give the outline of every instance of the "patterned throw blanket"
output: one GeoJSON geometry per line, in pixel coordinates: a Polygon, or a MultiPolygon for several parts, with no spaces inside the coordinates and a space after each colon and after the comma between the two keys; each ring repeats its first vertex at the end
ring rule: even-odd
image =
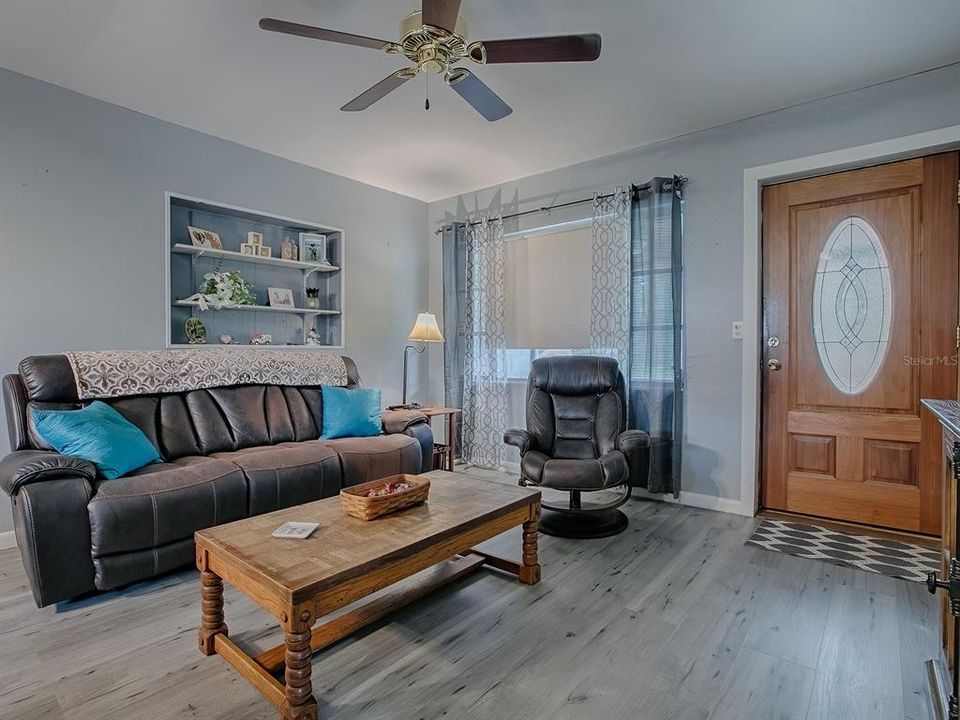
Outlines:
{"type": "Polygon", "coordinates": [[[67,352],[66,356],[73,370],[79,398],[85,400],[144,394],[176,393],[196,389],[248,384],[260,384],[294,386],[346,385],[348,381],[346,366],[342,356],[327,353],[275,350],[247,350],[220,348],[216,349],[179,349],[151,351],[107,351],[67,352]]]}

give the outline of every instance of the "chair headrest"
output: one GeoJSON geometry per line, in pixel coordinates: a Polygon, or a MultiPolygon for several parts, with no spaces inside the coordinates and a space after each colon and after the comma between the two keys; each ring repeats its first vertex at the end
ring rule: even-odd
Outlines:
{"type": "Polygon", "coordinates": [[[528,381],[530,385],[545,392],[563,395],[578,395],[597,394],[612,391],[618,386],[619,370],[618,362],[614,358],[595,356],[553,356],[535,359],[532,363],[528,381]]]}

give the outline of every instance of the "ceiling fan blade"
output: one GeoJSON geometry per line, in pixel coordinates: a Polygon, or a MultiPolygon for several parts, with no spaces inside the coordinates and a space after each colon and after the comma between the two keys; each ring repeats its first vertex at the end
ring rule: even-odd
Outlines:
{"type": "Polygon", "coordinates": [[[380,50],[390,43],[386,41],[322,28],[271,18],[262,18],[259,22],[259,27],[264,30],[310,38],[376,49],[380,50]]]}
{"type": "Polygon", "coordinates": [[[471,49],[470,56],[475,61],[487,64],[537,62],[588,62],[597,60],[601,50],[601,36],[597,33],[576,35],[525,38],[485,41],[477,44],[471,49]]]}
{"type": "Polygon", "coordinates": [[[460,4],[460,0],[422,0],[422,22],[423,24],[441,28],[450,32],[454,32],[458,16],[460,4]]]}
{"type": "Polygon", "coordinates": [[[446,83],[486,119],[491,122],[499,120],[512,113],[512,108],[508,105],[494,92],[478,78],[469,71],[463,68],[458,68],[449,75],[446,83]]]}
{"type": "Polygon", "coordinates": [[[402,69],[388,76],[341,107],[341,111],[351,112],[364,110],[387,95],[413,77],[416,73],[411,73],[409,69],[402,69]]]}

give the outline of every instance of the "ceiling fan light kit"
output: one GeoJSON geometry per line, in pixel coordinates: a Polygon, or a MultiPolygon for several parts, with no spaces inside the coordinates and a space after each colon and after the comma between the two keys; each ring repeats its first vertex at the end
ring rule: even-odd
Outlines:
{"type": "Polygon", "coordinates": [[[392,55],[401,55],[415,64],[394,72],[343,106],[340,110],[350,112],[364,110],[421,72],[443,76],[444,82],[489,121],[496,121],[512,113],[512,108],[467,68],[455,66],[466,58],[477,64],[538,62],[588,62],[596,60],[600,55],[601,39],[598,34],[590,34],[469,42],[467,25],[459,14],[460,0],[423,0],[422,10],[409,13],[400,23],[400,42],[387,41],[270,18],[261,19],[259,25],[264,30],[376,49],[392,55]]]}

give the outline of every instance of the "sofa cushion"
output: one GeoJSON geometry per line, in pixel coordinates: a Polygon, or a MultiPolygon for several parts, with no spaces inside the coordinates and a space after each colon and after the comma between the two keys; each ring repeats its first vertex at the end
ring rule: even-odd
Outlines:
{"type": "Polygon", "coordinates": [[[255,515],[336,495],[341,487],[341,474],[340,461],[336,451],[321,441],[290,442],[214,454],[215,458],[233,463],[241,469],[247,481],[249,498],[248,514],[255,515]]]}
{"type": "Polygon", "coordinates": [[[204,457],[186,457],[170,463],[151,465],[125,477],[96,482],[94,495],[88,504],[92,543],[91,548],[94,557],[155,547],[191,537],[196,530],[246,517],[247,503],[246,483],[242,471],[232,462],[204,457]]]}
{"type": "Polygon", "coordinates": [[[335,449],[340,456],[343,486],[350,486],[377,479],[403,473],[416,474],[421,471],[421,447],[416,439],[406,435],[381,435],[376,437],[358,438],[346,438],[316,441],[335,449]]]}

